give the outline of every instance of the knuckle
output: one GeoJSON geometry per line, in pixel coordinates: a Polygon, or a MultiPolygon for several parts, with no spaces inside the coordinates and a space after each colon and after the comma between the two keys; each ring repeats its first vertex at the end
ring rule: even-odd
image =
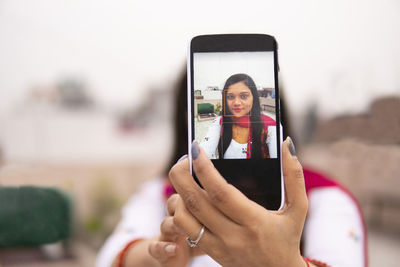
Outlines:
{"type": "Polygon", "coordinates": [[[160,226],[160,230],[162,233],[165,232],[167,220],[167,218],[166,218],[161,222],[160,226]]]}
{"type": "Polygon", "coordinates": [[[227,247],[228,247],[230,251],[239,251],[243,249],[243,241],[236,238],[232,238],[232,236],[230,239],[225,242],[227,247]]]}
{"type": "Polygon", "coordinates": [[[153,252],[153,244],[150,244],[148,247],[148,253],[152,256],[154,257],[153,252]]]}
{"type": "Polygon", "coordinates": [[[178,197],[178,194],[176,193],[172,194],[167,200],[167,205],[170,205],[176,201],[178,197]]]}
{"type": "Polygon", "coordinates": [[[246,225],[247,228],[244,234],[243,238],[246,239],[254,240],[257,239],[260,235],[261,230],[259,226],[261,222],[258,220],[254,220],[255,223],[249,224],[251,225],[246,225]]]}
{"type": "Polygon", "coordinates": [[[164,253],[163,244],[159,242],[157,242],[155,246],[155,250],[154,253],[156,258],[160,260],[164,258],[165,257],[164,253]]]}
{"type": "Polygon", "coordinates": [[[228,187],[220,185],[213,188],[213,190],[209,192],[209,196],[212,203],[225,203],[228,199],[229,192],[228,187]]]}
{"type": "Polygon", "coordinates": [[[148,247],[148,251],[151,256],[157,259],[159,256],[156,250],[157,250],[156,246],[158,246],[154,243],[151,243],[148,247]]]}
{"type": "Polygon", "coordinates": [[[173,224],[177,227],[181,229],[183,229],[183,227],[185,220],[184,216],[181,215],[183,214],[177,213],[179,214],[175,214],[173,218],[173,224]]]}
{"type": "Polygon", "coordinates": [[[304,196],[304,198],[300,201],[299,205],[301,209],[304,213],[307,213],[308,209],[308,204],[309,206],[308,200],[306,196],[304,196]]]}
{"type": "Polygon", "coordinates": [[[170,169],[169,173],[169,177],[172,179],[178,175],[179,171],[179,167],[176,165],[175,165],[170,169]]]}
{"type": "Polygon", "coordinates": [[[297,167],[294,171],[294,174],[297,178],[302,179],[303,177],[303,170],[301,166],[297,167]]]}
{"type": "Polygon", "coordinates": [[[289,170],[290,175],[294,177],[293,178],[299,179],[303,179],[303,170],[301,165],[300,164],[296,164],[296,165],[290,167],[289,170]]]}
{"type": "Polygon", "coordinates": [[[211,162],[202,160],[199,161],[198,160],[194,166],[195,172],[197,176],[203,176],[207,174],[210,169],[210,168],[214,168],[214,166],[211,162]]]}
{"type": "Polygon", "coordinates": [[[174,233],[173,228],[173,226],[172,217],[168,217],[162,221],[160,228],[161,233],[168,235],[172,234],[174,233]]]}
{"type": "Polygon", "coordinates": [[[246,228],[242,227],[237,227],[234,232],[237,234],[233,235],[227,235],[222,238],[225,245],[230,251],[239,251],[243,250],[243,240],[249,240],[247,239],[255,240],[253,237],[252,231],[246,228]]]}
{"type": "Polygon", "coordinates": [[[167,205],[167,210],[173,210],[176,205],[176,203],[179,197],[178,194],[174,193],[176,194],[171,195],[167,200],[166,207],[167,205]]]}
{"type": "Polygon", "coordinates": [[[194,213],[199,212],[200,208],[199,202],[198,198],[194,192],[188,191],[189,192],[184,192],[182,196],[183,199],[186,207],[187,207],[187,209],[194,213]]]}

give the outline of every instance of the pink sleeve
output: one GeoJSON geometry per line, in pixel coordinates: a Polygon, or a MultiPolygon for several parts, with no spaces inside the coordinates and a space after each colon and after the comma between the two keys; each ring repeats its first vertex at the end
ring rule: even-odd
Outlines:
{"type": "Polygon", "coordinates": [[[265,129],[267,129],[268,126],[276,126],[276,121],[270,117],[266,115],[262,114],[261,116],[264,124],[265,129]]]}

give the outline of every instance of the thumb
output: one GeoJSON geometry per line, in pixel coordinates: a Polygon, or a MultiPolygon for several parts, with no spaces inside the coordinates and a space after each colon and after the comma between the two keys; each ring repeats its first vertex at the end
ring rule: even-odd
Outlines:
{"type": "Polygon", "coordinates": [[[283,170],[286,192],[286,203],[287,205],[286,212],[292,216],[297,220],[302,219],[304,220],[307,212],[308,206],[308,202],[305,189],[305,185],[304,180],[303,171],[302,167],[295,154],[294,144],[290,137],[287,137],[282,146],[282,156],[283,170]]]}

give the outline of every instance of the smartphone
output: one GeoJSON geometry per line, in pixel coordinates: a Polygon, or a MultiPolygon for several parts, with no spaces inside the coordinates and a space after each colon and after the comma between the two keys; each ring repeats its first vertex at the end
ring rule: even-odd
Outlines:
{"type": "MultiPolygon", "coordinates": [[[[280,121],[277,42],[273,36],[261,34],[222,34],[195,36],[190,43],[188,61],[188,135],[189,147],[194,139],[199,143],[213,163],[216,168],[227,181],[236,187],[249,198],[270,210],[278,210],[283,207],[284,199],[284,185],[281,164],[282,129],[280,121]]],[[[191,165],[191,149],[189,148],[189,157],[191,165]]],[[[193,172],[196,181],[200,184],[193,172]]]]}

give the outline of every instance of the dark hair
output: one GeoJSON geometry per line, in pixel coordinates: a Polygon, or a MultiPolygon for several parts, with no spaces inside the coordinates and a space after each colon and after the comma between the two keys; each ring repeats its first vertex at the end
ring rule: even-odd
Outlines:
{"type": "Polygon", "coordinates": [[[250,90],[253,97],[253,103],[252,108],[250,112],[250,124],[252,148],[251,155],[252,158],[263,158],[262,149],[262,145],[264,145],[268,152],[268,148],[265,143],[264,139],[262,144],[262,141],[261,137],[264,126],[262,122],[260,109],[260,105],[259,98],[256,86],[253,80],[249,75],[241,73],[242,74],[235,74],[229,77],[225,83],[222,93],[222,97],[223,101],[222,110],[223,117],[222,122],[223,132],[219,142],[218,147],[219,158],[222,159],[224,155],[232,140],[232,114],[227,106],[227,101],[226,97],[227,91],[230,86],[239,82],[243,82],[250,90]]]}
{"type": "Polygon", "coordinates": [[[172,167],[177,161],[180,157],[188,153],[187,116],[187,73],[188,72],[184,71],[177,81],[175,88],[175,96],[173,105],[174,107],[173,122],[174,126],[173,130],[174,130],[172,157],[170,159],[169,163],[165,171],[166,175],[172,167]]]}

